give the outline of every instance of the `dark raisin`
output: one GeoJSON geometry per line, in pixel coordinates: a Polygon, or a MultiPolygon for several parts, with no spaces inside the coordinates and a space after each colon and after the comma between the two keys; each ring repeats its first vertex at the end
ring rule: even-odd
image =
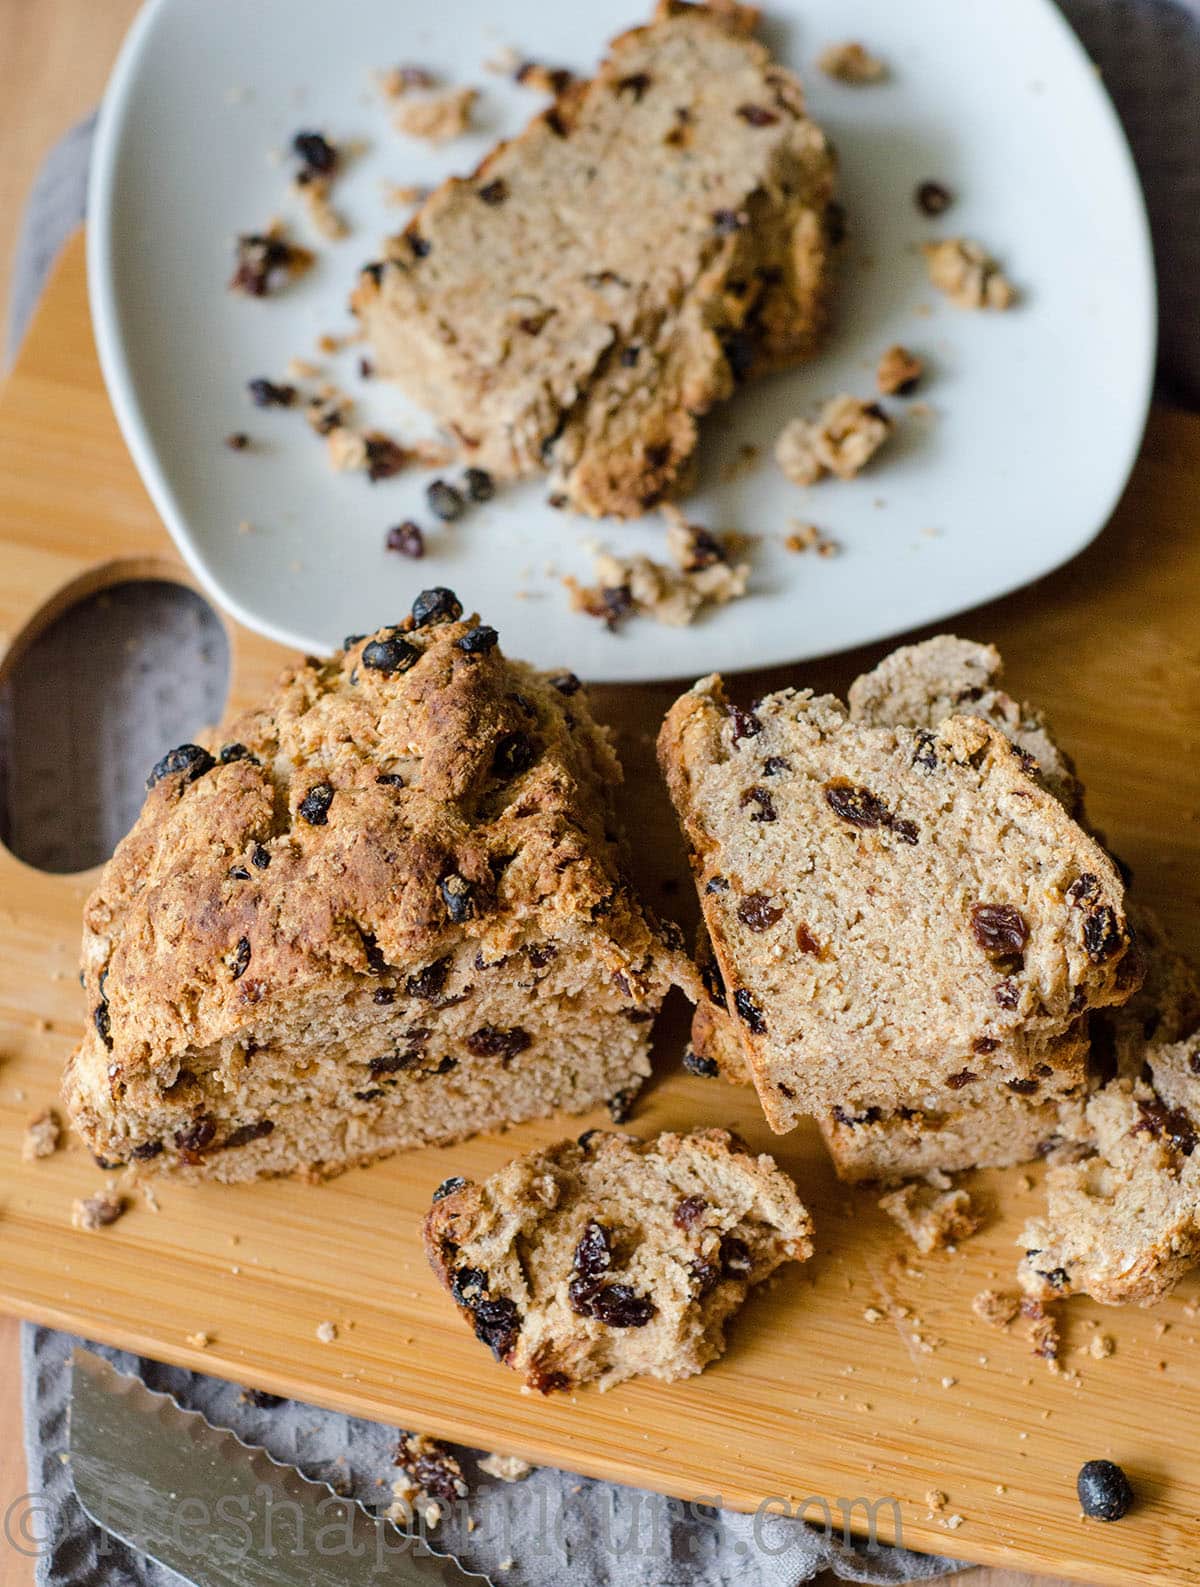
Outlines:
{"type": "Polygon", "coordinates": [[[1019,1078],[1006,1081],[1006,1088],[1016,1094],[1025,1096],[1037,1094],[1039,1087],[1037,1079],[1025,1079],[1019,1078]]]}
{"type": "Polygon", "coordinates": [[[612,1267],[611,1243],[607,1229],[596,1220],[589,1220],[578,1241],[572,1259],[573,1271],[585,1279],[594,1279],[612,1267]]]}
{"type": "Polygon", "coordinates": [[[301,131],[292,138],[292,149],[310,171],[322,175],[330,174],[336,169],[338,161],[338,152],[320,132],[301,131]]]}
{"type": "Polygon", "coordinates": [[[692,1263],[689,1270],[698,1298],[703,1298],[709,1294],[720,1281],[722,1275],[719,1266],[715,1263],[703,1260],[698,1260],[692,1263]]]}
{"type": "Polygon", "coordinates": [[[360,357],[358,361],[358,371],[360,378],[365,380],[373,377],[374,371],[374,367],[371,361],[365,357],[360,357]]]}
{"type": "Polygon", "coordinates": [[[735,744],[743,739],[757,736],[763,731],[763,724],[753,710],[744,710],[736,705],[730,707],[729,714],[733,725],[732,740],[735,744]]]}
{"type": "Polygon", "coordinates": [[[408,996],[431,1000],[436,999],[444,988],[451,964],[450,958],[446,957],[433,962],[419,971],[407,977],[405,989],[408,996]]]}
{"type": "Polygon", "coordinates": [[[501,1360],[510,1353],[514,1346],[521,1326],[521,1318],[515,1303],[506,1297],[481,1301],[475,1308],[475,1332],[478,1339],[488,1345],[497,1359],[501,1360]]]}
{"type": "Polygon", "coordinates": [[[673,1221],[676,1227],[685,1231],[691,1231],[695,1225],[703,1216],[709,1205],[705,1198],[694,1193],[680,1199],[674,1210],[673,1221]]]}
{"type": "Polygon", "coordinates": [[[615,1124],[621,1124],[627,1121],[630,1115],[639,1090],[638,1086],[630,1086],[618,1090],[609,1097],[606,1104],[610,1117],[615,1124]]]}
{"type": "Polygon", "coordinates": [[[498,632],[492,627],[485,625],[477,625],[455,643],[460,650],[470,655],[489,654],[498,644],[498,632]]]}
{"type": "Polygon", "coordinates": [[[479,467],[468,467],[464,472],[464,484],[468,498],[475,503],[484,503],[491,500],[495,494],[495,484],[491,474],[479,467]]]}
{"type": "Polygon", "coordinates": [[[225,1149],[241,1147],[270,1135],[275,1127],[273,1121],[265,1119],[237,1127],[221,1144],[225,1149]]]}
{"type": "Polygon", "coordinates": [[[198,1154],[212,1144],[216,1134],[216,1123],[209,1115],[200,1115],[191,1125],[175,1133],[174,1142],[177,1148],[185,1154],[198,1154]]]}
{"type": "Polygon", "coordinates": [[[251,854],[251,862],[256,868],[265,869],[269,867],[271,860],[270,852],[261,844],[256,844],[251,854]]]}
{"type": "Polygon", "coordinates": [[[132,1148],[131,1157],[140,1161],[150,1160],[160,1155],[164,1149],[162,1139],[152,1139],[132,1148]]]}
{"type": "Polygon", "coordinates": [[[243,451],[248,449],[250,445],[250,436],[244,432],[234,432],[227,435],[224,443],[227,448],[236,451],[243,451]]]}
{"type": "Polygon", "coordinates": [[[521,1026],[508,1029],[485,1024],[466,1037],[466,1046],[473,1055],[483,1057],[499,1056],[507,1061],[527,1050],[532,1044],[532,1037],[521,1026]]]}
{"type": "Polygon", "coordinates": [[[771,903],[767,895],[760,893],[753,893],[746,896],[738,905],[737,917],[747,928],[755,932],[761,932],[769,929],[781,919],[784,912],[782,908],[771,903]]]}
{"type": "MultiPolygon", "coordinates": [[[[881,1116],[881,1110],[877,1107],[870,1107],[860,1114],[852,1114],[839,1105],[835,1105],[833,1109],[834,1118],[840,1124],[846,1126],[858,1126],[877,1122],[881,1116]]],[[[907,1110],[900,1109],[901,1114],[907,1114],[907,1110]]]]}
{"type": "Polygon", "coordinates": [[[387,436],[374,431],[363,436],[368,480],[373,483],[394,477],[408,465],[409,455],[400,444],[387,436]]]}
{"type": "Polygon", "coordinates": [[[528,944],[525,949],[526,955],[531,966],[535,968],[543,968],[557,957],[558,949],[554,943],[528,944]]]}
{"type": "Polygon", "coordinates": [[[368,1066],[369,1073],[374,1077],[402,1072],[413,1065],[420,1057],[419,1051],[411,1048],[406,1051],[386,1054],[369,1061],[368,1066]]]}
{"type": "Polygon", "coordinates": [[[590,1150],[591,1142],[599,1135],[606,1133],[597,1128],[592,1128],[581,1133],[577,1138],[577,1143],[580,1148],[585,1151],[590,1150]]]}
{"type": "Polygon", "coordinates": [[[994,991],[995,1000],[1000,1007],[1009,1010],[1015,1010],[1019,1006],[1020,996],[1020,989],[1017,983],[1011,978],[1007,978],[996,984],[994,991]]]}
{"type": "Polygon", "coordinates": [[[571,696],[577,693],[582,687],[581,680],[572,672],[563,672],[551,676],[546,681],[560,693],[566,696],[571,696]]]}
{"type": "Polygon", "coordinates": [[[435,587],[421,591],[412,604],[412,618],[414,627],[419,628],[438,623],[458,620],[462,615],[462,606],[454,592],[444,587],[435,587]]]}
{"type": "Polygon", "coordinates": [[[973,1041],[972,1050],[978,1053],[985,1054],[995,1051],[999,1046],[998,1039],[987,1036],[980,1036],[973,1041]]]}
{"type": "Polygon", "coordinates": [[[431,482],[426,488],[426,500],[431,511],[441,520],[447,522],[455,521],[462,517],[465,510],[464,498],[458,489],[446,481],[439,478],[431,482]]]}
{"type": "Polygon", "coordinates": [[[415,258],[424,258],[430,253],[432,244],[415,230],[408,230],[405,234],[408,247],[415,258]]]}
{"type": "Polygon", "coordinates": [[[721,875],[714,875],[706,882],[705,889],[706,894],[710,894],[728,891],[729,887],[729,882],[727,878],[721,875]]]}
{"type": "Polygon", "coordinates": [[[822,953],[821,945],[805,922],[801,922],[797,924],[795,936],[797,948],[802,952],[817,957],[821,957],[822,953]]]}
{"type": "Polygon", "coordinates": [[[737,1013],[753,1034],[765,1034],[766,1024],[761,1010],[755,1002],[749,991],[743,988],[735,990],[734,1002],[737,1013]]]}
{"type": "Polygon", "coordinates": [[[525,733],[515,732],[504,735],[497,743],[494,751],[491,770],[493,775],[505,781],[511,780],[529,770],[536,760],[537,750],[531,739],[525,733]]]}
{"type": "Polygon", "coordinates": [[[1029,928],[1021,912],[1012,905],[980,904],[973,905],[971,912],[971,928],[976,941],[991,958],[1021,957],[1029,939],[1029,928]]]}
{"type": "Polygon", "coordinates": [[[103,1000],[93,1009],[93,1020],[94,1026],[101,1040],[106,1048],[111,1051],[113,1047],[109,1006],[107,1000],[103,1000]]]}
{"type": "Polygon", "coordinates": [[[719,235],[726,235],[738,232],[746,227],[749,223],[749,214],[744,210],[737,211],[726,208],[716,209],[712,214],[712,222],[714,231],[719,235]]]}
{"type": "Polygon", "coordinates": [[[740,382],[748,378],[753,369],[756,353],[755,339],[749,330],[724,331],[720,336],[721,348],[735,381],[740,382]]]}
{"type": "Polygon", "coordinates": [[[451,921],[455,923],[460,923],[472,917],[475,911],[471,884],[459,874],[451,872],[439,883],[439,891],[451,921]]]}
{"type": "Polygon", "coordinates": [[[451,1282],[451,1292],[455,1300],[461,1305],[473,1308],[486,1297],[488,1289],[488,1275],[484,1270],[473,1267],[462,1267],[454,1272],[451,1282]]]}
{"type": "Polygon", "coordinates": [[[647,72],[637,72],[618,79],[616,87],[618,94],[631,93],[635,102],[639,102],[653,81],[647,72]]]}
{"type": "Polygon", "coordinates": [[[200,746],[189,743],[180,746],[167,753],[154,765],[146,781],[146,789],[151,789],[168,776],[181,774],[181,787],[191,783],[212,769],[217,764],[211,754],[200,746]]]}
{"type": "Polygon", "coordinates": [[[255,1408],[262,1409],[273,1409],[285,1403],[285,1397],[255,1389],[246,1389],[243,1394],[246,1402],[255,1408]]]}
{"type": "Polygon", "coordinates": [[[772,777],[791,770],[791,764],[786,758],[779,756],[769,756],[763,764],[762,773],[764,777],[772,777]]]}
{"type": "Polygon", "coordinates": [[[926,771],[935,771],[938,765],[934,735],[927,730],[921,729],[915,733],[916,745],[911,760],[912,765],[926,771]]]}
{"type": "Polygon", "coordinates": [[[753,786],[742,793],[739,803],[743,809],[750,805],[756,806],[749,819],[754,822],[771,823],[777,820],[777,813],[772,799],[767,790],[758,786],[753,786]]]}
{"type": "Polygon", "coordinates": [[[425,555],[425,541],[423,532],[415,522],[407,520],[387,530],[385,542],[386,549],[412,559],[419,559],[425,555]]]}
{"type": "Polygon", "coordinates": [[[839,818],[857,827],[866,829],[879,827],[898,829],[900,825],[911,827],[913,823],[899,823],[883,801],[870,790],[840,778],[831,780],[824,787],[826,802],[839,818]]]}
{"type": "Polygon", "coordinates": [[[408,671],[420,658],[422,652],[397,634],[393,634],[388,638],[373,640],[364,647],[361,658],[362,664],[367,669],[389,675],[408,671]]]}
{"type": "Polygon", "coordinates": [[[292,406],[296,399],[296,388],[288,384],[276,383],[264,377],[258,377],[247,382],[247,390],[254,405],[259,408],[292,406]]]}
{"type": "Polygon", "coordinates": [[[727,1006],[726,988],[720,967],[715,958],[706,954],[700,960],[700,971],[703,984],[711,1002],[723,1008],[727,1006]]]}
{"type": "Polygon", "coordinates": [[[467,1185],[467,1180],[461,1176],[451,1176],[442,1181],[434,1191],[431,1199],[433,1203],[438,1203],[467,1185]]]}
{"type": "Polygon", "coordinates": [[[239,742],[233,742],[222,746],[218,753],[219,764],[225,765],[239,761],[249,761],[256,766],[260,764],[258,758],[243,744],[239,742]]]}
{"type": "Polygon", "coordinates": [[[931,217],[942,215],[953,201],[953,196],[949,189],[936,180],[927,180],[920,183],[915,191],[915,202],[922,213],[931,217]]]}
{"type": "Polygon", "coordinates": [[[361,274],[367,277],[377,288],[381,283],[382,277],[385,267],[384,261],[370,261],[361,268],[361,274]]]}
{"type": "Polygon", "coordinates": [[[636,1293],[631,1286],[619,1283],[607,1283],[601,1285],[591,1299],[588,1314],[606,1326],[617,1328],[639,1328],[647,1325],[655,1315],[657,1308],[650,1298],[636,1293]]]}
{"type": "Polygon", "coordinates": [[[682,1062],[684,1069],[690,1073],[703,1078],[716,1078],[719,1074],[719,1065],[710,1058],[697,1054],[690,1046],[683,1055],[682,1062]]]}
{"type": "Polygon", "coordinates": [[[620,363],[622,367],[631,368],[637,365],[640,354],[640,347],[636,345],[627,345],[622,348],[620,355],[620,363]]]}
{"type": "Polygon", "coordinates": [[[250,963],[251,955],[251,948],[249,940],[245,937],[241,937],[237,942],[230,965],[233,980],[238,980],[243,976],[250,963]]]}
{"type": "Polygon", "coordinates": [[[757,105],[748,103],[738,107],[737,113],[748,125],[759,128],[778,123],[780,116],[775,112],[757,105]]]}
{"type": "Polygon", "coordinates": [[[375,1004],[383,1006],[388,1006],[394,1003],[395,997],[395,988],[382,986],[373,990],[372,999],[375,1004]]]}
{"type": "Polygon", "coordinates": [[[1155,1138],[1165,1138],[1173,1148],[1184,1156],[1191,1156],[1197,1144],[1197,1134],[1190,1115],[1182,1108],[1169,1108],[1158,1097],[1138,1100],[1139,1122],[1134,1125],[1132,1134],[1145,1133],[1155,1138]]]}
{"type": "Polygon", "coordinates": [[[1095,963],[1101,963],[1115,954],[1125,942],[1125,934],[1115,910],[1110,905],[1103,905],[1089,912],[1085,920],[1083,931],[1084,946],[1090,960],[1095,963]]]}
{"type": "Polygon", "coordinates": [[[1107,1522],[1117,1521],[1127,1513],[1134,1501],[1133,1490],[1125,1473],[1120,1466],[1108,1460],[1101,1459],[1086,1462],[1080,1469],[1077,1480],[1077,1492],[1080,1505],[1085,1515],[1107,1522]]]}
{"type": "Polygon", "coordinates": [[[329,783],[319,783],[311,787],[298,807],[298,813],[305,822],[314,826],[326,824],[329,809],[334,797],[334,790],[329,783]]]}
{"type": "Polygon", "coordinates": [[[832,201],[825,208],[823,218],[825,238],[832,247],[838,247],[845,240],[847,233],[847,221],[845,208],[840,202],[832,201]]]}
{"type": "Polygon", "coordinates": [[[737,1277],[745,1277],[751,1272],[752,1262],[749,1248],[743,1240],[734,1236],[727,1234],[721,1238],[720,1255],[722,1270],[726,1276],[737,1277]]]}
{"type": "Polygon", "coordinates": [[[1072,906],[1079,907],[1098,898],[1100,893],[1100,884],[1098,879],[1093,873],[1083,872],[1066,890],[1065,897],[1072,906]]]}
{"type": "Polygon", "coordinates": [[[947,1086],[954,1090],[959,1090],[974,1082],[979,1078],[976,1073],[968,1069],[964,1069],[948,1077],[946,1081],[947,1086]]]}
{"type": "Polygon", "coordinates": [[[405,780],[402,774],[396,773],[381,773],[376,776],[375,781],[377,785],[388,787],[405,787],[405,780]]]}

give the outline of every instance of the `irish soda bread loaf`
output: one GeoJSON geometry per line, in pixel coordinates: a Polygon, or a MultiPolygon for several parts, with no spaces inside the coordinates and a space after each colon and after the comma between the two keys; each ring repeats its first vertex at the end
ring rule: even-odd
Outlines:
{"type": "Polygon", "coordinates": [[[910,1107],[928,1110],[970,1101],[970,1088],[990,1081],[1067,1090],[1084,1080],[1084,1020],[1088,1009],[1125,1001],[1137,984],[1120,878],[1109,857],[1041,786],[1027,760],[998,729],[979,718],[953,716],[934,729],[857,725],[837,700],[785,689],[746,711],[728,704],[719,677],[704,679],[671,708],[660,737],[660,758],[690,847],[706,924],[738,1036],[772,1128],[786,1131],[803,1115],[910,1107]]]}
{"type": "Polygon", "coordinates": [[[647,920],[624,875],[610,797],[621,770],[573,675],[543,675],[501,653],[495,631],[467,617],[449,590],[422,592],[406,620],[285,673],[273,697],[219,734],[171,752],[154,769],[143,813],[108,865],[86,907],[82,967],[91,1025],[66,1074],[65,1094],[76,1129],[106,1165],[130,1162],[228,1181],[294,1170],[320,1176],[398,1148],[457,1138],[511,1121],[630,1097],[646,1075],[649,1026],[673,977],[691,974],[686,958],[647,920]]]}
{"type": "Polygon", "coordinates": [[[767,1156],[753,1156],[727,1132],[713,1128],[641,1142],[626,1134],[600,1131],[521,1157],[481,1184],[454,1178],[439,1187],[424,1230],[430,1262],[480,1340],[532,1387],[545,1393],[597,1378],[603,1389],[640,1373],[670,1380],[697,1373],[724,1350],[724,1325],[753,1287],[785,1261],[811,1256],[811,1221],[790,1181],[767,1156]]]}
{"type": "Polygon", "coordinates": [[[735,3],[692,5],[663,0],[652,23],[617,37],[594,80],[575,82],[517,138],[496,148],[473,175],[438,187],[380,263],[365,269],[351,301],[373,347],[374,364],[455,432],[467,459],[506,479],[550,470],[553,490],[580,513],[629,517],[643,513],[682,484],[696,445],[698,418],[744,378],[801,361],[815,351],[824,325],[834,220],[834,159],[821,130],[805,117],[800,83],[749,36],[756,13],[735,3]]]}

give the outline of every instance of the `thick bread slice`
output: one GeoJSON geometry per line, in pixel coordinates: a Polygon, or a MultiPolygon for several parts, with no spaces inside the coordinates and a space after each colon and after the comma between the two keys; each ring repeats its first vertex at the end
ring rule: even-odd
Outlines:
{"type": "Polygon", "coordinates": [[[671,1380],[697,1373],[724,1350],[724,1326],[753,1286],[765,1280],[782,1262],[810,1257],[812,1225],[791,1181],[768,1156],[754,1156],[726,1131],[711,1129],[641,1141],[621,1133],[599,1131],[519,1158],[481,1184],[454,1178],[439,1188],[424,1228],[429,1261],[482,1341],[533,1389],[546,1393],[596,1378],[603,1389],[640,1374],[671,1380]]]}
{"type": "MultiPolygon", "coordinates": [[[[1123,912],[1123,885],[1111,860],[1035,780],[1007,737],[978,718],[950,717],[935,730],[857,726],[833,698],[783,690],[745,712],[728,704],[719,678],[704,679],[672,707],[659,738],[660,759],[692,853],[703,914],[748,1061],[772,1128],[786,1131],[805,1113],[930,1106],[931,1095],[965,1103],[972,1084],[1046,1079],[1062,1052],[1080,1053],[1086,1011],[1128,999],[1139,977],[1123,912]]],[[[1084,1079],[1081,1056],[1061,1078],[1069,1085],[1084,1079]]]]}
{"type": "Polygon", "coordinates": [[[633,1094],[647,1073],[650,1024],[672,979],[693,980],[689,960],[645,915],[625,876],[611,797],[621,769],[573,674],[545,675],[502,655],[495,631],[462,616],[452,591],[424,591],[403,624],[352,640],[328,661],[307,660],[285,675],[273,697],[200,745],[183,746],[156,766],[142,815],[105,870],[86,907],[82,965],[91,1026],[67,1070],[64,1092],[76,1129],[107,1167],[132,1162],[226,1181],[289,1171],[321,1176],[397,1148],[457,1139],[481,1129],[633,1094]]]}
{"type": "Polygon", "coordinates": [[[381,262],[365,268],[351,301],[373,347],[375,365],[455,433],[468,460],[506,479],[550,469],[554,488],[574,510],[592,515],[638,516],[683,485],[697,440],[697,419],[746,377],[799,362],[814,352],[824,328],[829,287],[834,159],[821,130],[805,117],[800,83],[749,36],[755,12],[733,4],[689,5],[666,0],[651,23],[617,37],[594,80],[574,84],[515,140],[498,146],[472,176],[439,186],[381,262]]]}

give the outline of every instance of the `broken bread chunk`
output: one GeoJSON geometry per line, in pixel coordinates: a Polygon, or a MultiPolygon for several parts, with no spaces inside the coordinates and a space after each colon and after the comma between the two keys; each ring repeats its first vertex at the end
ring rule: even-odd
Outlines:
{"type": "Polygon", "coordinates": [[[978,242],[964,238],[951,238],[921,245],[930,283],[959,308],[1005,310],[1015,304],[1017,293],[998,263],[978,242]]]}
{"type": "Polygon", "coordinates": [[[979,718],[952,715],[934,730],[858,725],[835,698],[785,689],[744,710],[730,703],[718,676],[703,679],[671,708],[659,738],[660,761],[692,855],[701,908],[741,1046],[772,1128],[785,1132],[805,1115],[966,1103],[975,1085],[1054,1079],[1059,1090],[1083,1081],[1086,1011],[1126,1001],[1140,979],[1123,910],[1123,883],[1111,859],[1038,783],[1007,737],[979,718]]]}
{"type": "Polygon", "coordinates": [[[504,655],[495,630],[467,616],[449,589],[422,591],[404,622],[350,640],[329,660],[305,660],[285,674],[273,695],[220,732],[170,752],[153,769],[144,809],[86,904],[82,955],[90,1028],[67,1068],[64,1093],[76,1130],[107,1166],[126,1163],[227,1182],[283,1172],[319,1177],[392,1151],[634,1094],[649,1071],[648,1031],[670,983],[693,974],[684,953],[652,923],[629,887],[611,797],[621,769],[573,673],[543,674],[504,655]]]}
{"type": "Polygon", "coordinates": [[[788,1261],[810,1257],[812,1223],[789,1178],[766,1156],[754,1156],[729,1133],[713,1128],[640,1141],[624,1133],[600,1131],[519,1158],[480,1184],[454,1178],[438,1189],[424,1228],[429,1261],[477,1336],[532,1389],[547,1393],[597,1379],[602,1390],[640,1374],[671,1381],[697,1373],[723,1352],[725,1325],[751,1289],[788,1261]]]}
{"type": "Polygon", "coordinates": [[[619,36],[592,81],[573,81],[517,138],[496,147],[472,176],[440,185],[379,262],[365,267],[351,301],[374,349],[374,365],[455,433],[466,459],[504,480],[548,471],[566,506],[590,516],[637,517],[686,486],[700,416],[750,376],[796,364],[815,352],[825,327],[834,234],[834,159],[823,133],[805,115],[800,82],[750,36],[756,14],[747,6],[663,1],[651,23],[619,36]]]}
{"type": "Polygon", "coordinates": [[[953,1246],[979,1229],[981,1219],[967,1191],[960,1189],[941,1189],[929,1184],[909,1183],[880,1197],[879,1206],[911,1240],[922,1254],[953,1246]]]}
{"type": "Polygon", "coordinates": [[[877,403],[842,394],[829,400],[815,420],[794,418],[779,435],[775,448],[775,459],[782,473],[793,483],[803,486],[815,484],[829,472],[844,480],[852,479],[863,469],[892,433],[892,421],[877,403]]]}

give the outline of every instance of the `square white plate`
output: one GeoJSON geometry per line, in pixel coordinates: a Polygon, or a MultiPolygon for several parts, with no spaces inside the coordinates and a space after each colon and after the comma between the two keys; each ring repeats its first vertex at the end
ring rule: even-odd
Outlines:
{"type": "Polygon", "coordinates": [[[157,507],[203,586],[243,623],[312,652],[403,615],[419,587],[446,583],[498,628],[509,652],[605,681],[634,681],[749,668],[827,654],[945,617],[1033,580],[1077,553],[1105,524],[1136,456],[1150,395],[1155,343],[1154,270],[1141,194],[1120,126],[1090,62],[1049,0],[973,6],[958,0],[778,0],[769,8],[768,41],[805,79],[812,111],[839,148],[850,228],[837,331],[826,354],[800,371],[748,386],[706,420],[700,487],[686,506],[697,521],[758,536],[751,595],[681,631],[636,619],[617,634],[568,609],[563,572],[589,582],[594,545],[660,551],[661,519],[628,525],[571,518],[546,506],[543,481],[512,487],[453,526],[438,527],[423,499],[430,473],[409,472],[373,486],[361,475],[335,475],[299,412],[250,409],[244,387],[252,376],[280,377],[293,354],[313,359],[359,398],[362,417],[407,440],[433,428],[391,388],[356,376],[359,347],[322,359],[315,338],[352,327],[345,303],[357,269],[408,216],[384,202],[383,183],[426,183],[472,168],[497,136],[515,131],[546,101],[483,68],[504,47],[586,73],[612,34],[642,19],[630,0],[564,5],[541,0],[459,0],[435,8],[405,0],[151,0],[128,39],[105,98],[93,161],[89,242],[90,295],[103,368],[124,434],[157,507]],[[927,358],[926,416],[890,401],[901,422],[893,443],[858,480],[797,489],[771,463],[771,443],[784,422],[843,389],[869,396],[879,351],[898,340],[927,358]],[[370,73],[402,61],[482,88],[478,131],[437,151],[397,134],[370,73]],[[277,157],[301,127],[367,145],[333,190],[353,234],[331,245],[312,235],[277,157]],[[997,253],[1022,295],[1006,314],[961,312],[929,288],[916,244],[962,233],[997,253]],[[316,269],[274,298],[253,301],[228,292],[233,237],[281,213],[319,254],[316,269]],[[855,89],[826,79],[812,65],[824,44],[858,37],[890,63],[888,83],[855,89]],[[386,528],[410,516],[431,530],[426,560],[413,563],[383,549],[386,528]],[[791,519],[813,522],[843,547],[832,559],[785,550],[791,519]],[[918,213],[912,192],[925,178],[945,182],[957,201],[937,222],[918,213]],[[732,479],[728,468],[746,442],[762,449],[758,464],[732,479]],[[222,438],[242,429],[262,444],[250,453],[228,451],[222,438]]]}

